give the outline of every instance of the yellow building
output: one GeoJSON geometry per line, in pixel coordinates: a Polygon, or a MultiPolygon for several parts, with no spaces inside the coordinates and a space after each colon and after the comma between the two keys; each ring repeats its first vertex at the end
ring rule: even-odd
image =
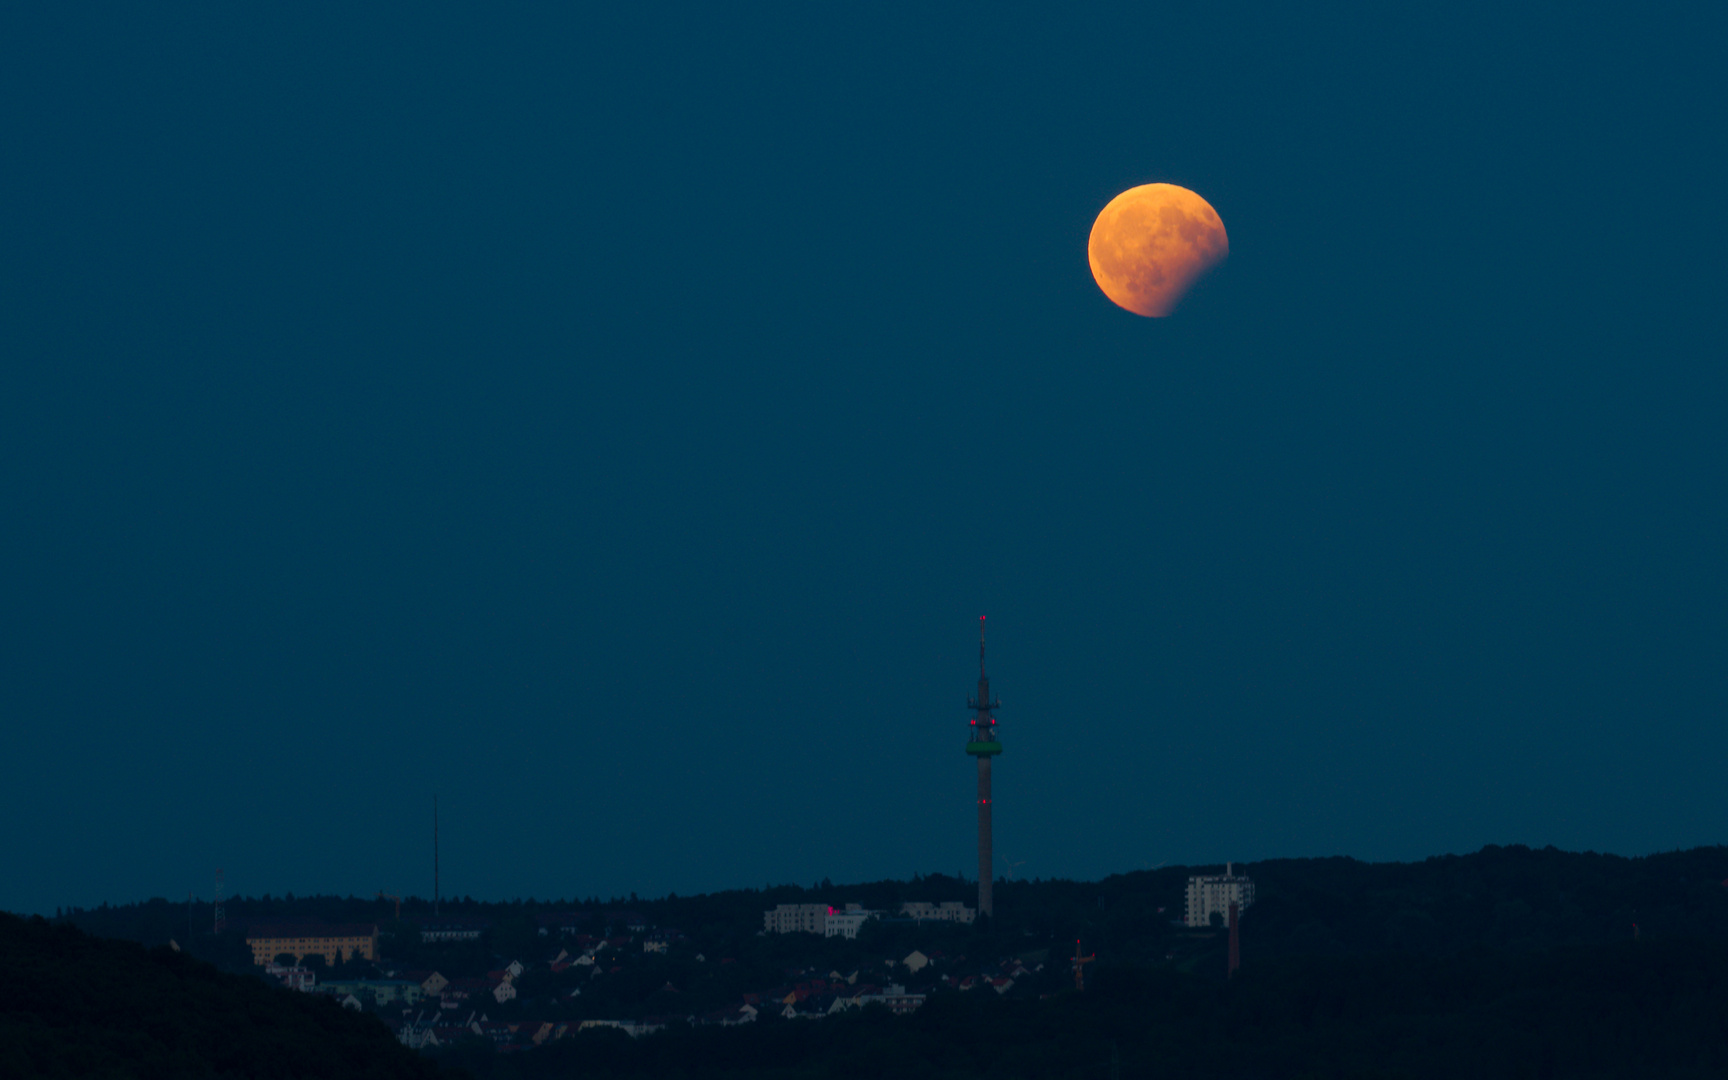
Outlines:
{"type": "Polygon", "coordinates": [[[297,963],[309,954],[321,954],[330,965],[357,957],[371,961],[377,958],[378,927],[374,924],[341,924],[335,925],[298,924],[275,926],[258,926],[248,932],[246,940],[253,953],[255,964],[268,965],[278,954],[293,954],[297,963]]]}

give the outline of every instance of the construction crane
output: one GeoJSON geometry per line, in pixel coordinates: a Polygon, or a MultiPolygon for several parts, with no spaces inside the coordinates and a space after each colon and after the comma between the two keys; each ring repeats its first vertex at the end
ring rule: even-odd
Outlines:
{"type": "Polygon", "coordinates": [[[379,901],[389,900],[395,902],[395,918],[400,921],[401,913],[401,897],[396,895],[386,894],[381,891],[377,893],[379,901]]]}
{"type": "Polygon", "coordinates": [[[1095,961],[1096,957],[1095,953],[1090,955],[1082,956],[1080,950],[1080,942],[1077,938],[1074,956],[1071,961],[1073,969],[1076,991],[1083,991],[1084,987],[1083,973],[1084,965],[1095,961]]]}

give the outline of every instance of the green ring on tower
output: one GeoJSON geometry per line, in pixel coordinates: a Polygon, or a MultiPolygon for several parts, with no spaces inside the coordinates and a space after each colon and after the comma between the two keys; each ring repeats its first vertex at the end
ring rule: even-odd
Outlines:
{"type": "Polygon", "coordinates": [[[973,756],[986,757],[1002,753],[1002,744],[997,741],[971,741],[966,744],[966,753],[973,756]]]}

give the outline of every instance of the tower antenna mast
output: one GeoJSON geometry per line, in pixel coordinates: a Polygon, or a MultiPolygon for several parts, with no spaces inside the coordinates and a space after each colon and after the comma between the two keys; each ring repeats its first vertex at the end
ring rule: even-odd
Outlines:
{"type": "Polygon", "coordinates": [[[985,617],[980,615],[980,673],[976,696],[968,700],[968,708],[975,712],[966,749],[967,754],[976,757],[978,770],[978,909],[981,916],[993,916],[992,798],[991,793],[991,758],[1003,752],[992,711],[1000,707],[999,701],[991,697],[985,657],[985,617]]]}

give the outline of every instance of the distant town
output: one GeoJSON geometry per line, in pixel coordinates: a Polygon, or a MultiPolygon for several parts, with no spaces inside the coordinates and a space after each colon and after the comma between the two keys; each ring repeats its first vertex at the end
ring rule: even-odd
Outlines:
{"type": "MultiPolygon", "coordinates": [[[[817,1020],[872,1006],[900,1016],[919,1010],[933,995],[951,992],[1039,998],[1084,985],[1086,967],[1097,955],[1034,940],[1031,927],[1021,926],[1008,937],[981,926],[975,905],[940,897],[881,902],[796,900],[757,907],[752,930],[743,926],[748,893],[613,906],[524,907],[454,902],[450,913],[427,911],[425,901],[411,901],[406,915],[396,897],[229,900],[220,932],[188,916],[186,929],[167,938],[171,949],[190,948],[235,970],[248,970],[295,992],[327,996],[350,1010],[375,1015],[407,1046],[420,1050],[483,1041],[504,1053],[539,1046],[599,1027],[638,1037],[674,1025],[731,1027],[764,1019],[817,1020]],[[350,921],[318,916],[383,907],[384,918],[350,921]]],[[[1233,916],[1254,903],[1253,879],[1226,866],[1224,874],[1187,875],[1181,905],[1162,904],[1148,912],[1172,934],[1198,933],[1200,942],[1228,932],[1233,916]]],[[[1048,895],[1028,906],[1017,902],[1044,893],[1072,892],[1073,885],[1001,881],[996,890],[1028,914],[1057,915],[1048,895]]],[[[125,909],[67,913],[73,922],[98,924],[125,909]]],[[[881,883],[859,889],[877,895],[916,888],[916,883],[881,883]]],[[[957,879],[935,876],[925,880],[950,895],[968,886],[957,879]]],[[[172,905],[156,901],[155,916],[174,918],[172,905]]]]}
{"type": "MultiPolygon", "coordinates": [[[[582,996],[585,982],[621,974],[640,955],[664,954],[689,944],[681,930],[654,926],[644,914],[625,911],[590,917],[577,913],[553,913],[534,917],[550,954],[528,962],[515,958],[478,978],[450,978],[438,971],[390,969],[377,978],[328,978],[321,983],[303,960],[315,954],[327,968],[380,959],[377,925],[258,926],[247,933],[247,943],[265,972],[292,989],[329,994],[350,1010],[378,1012],[405,1045],[418,1048],[478,1035],[502,1046],[542,1044],[583,1028],[610,1027],[634,1036],[660,1030],[676,1018],[692,1024],[732,1025],[752,1022],[767,1008],[786,1018],[814,1019],[878,1003],[896,1014],[913,1011],[925,1001],[928,990],[911,991],[893,975],[916,979],[938,960],[915,950],[881,972],[802,970],[780,985],[745,992],[730,1006],[693,1015],[569,1020],[541,1017],[496,1021],[488,1014],[519,998],[518,982],[532,970],[546,972],[571,999],[582,996]]],[[[764,934],[809,934],[855,939],[865,922],[885,915],[858,905],[781,904],[764,913],[764,934]]],[[[423,942],[479,942],[493,926],[487,918],[456,918],[424,922],[419,929],[423,942]]],[[[961,903],[904,903],[895,916],[913,922],[932,920],[971,924],[977,912],[961,903]]],[[[1028,969],[1012,960],[991,976],[943,977],[962,990],[985,984],[1002,993],[1028,969]]],[[[710,962],[704,954],[695,953],[694,963],[710,962]]]]}
{"type": "MultiPolygon", "coordinates": [[[[478,977],[451,977],[437,970],[399,968],[383,963],[378,924],[261,922],[247,928],[244,938],[257,967],[289,989],[332,996],[348,1009],[378,1014],[404,1044],[418,1050],[477,1036],[505,1049],[542,1045],[581,1030],[607,1026],[634,1037],[663,1029],[671,1022],[727,1026],[754,1022],[766,1010],[786,1019],[818,1019],[876,1004],[895,1014],[911,1013],[940,989],[1008,994],[1048,969],[1049,955],[1002,957],[977,965],[937,948],[911,951],[870,966],[823,970],[820,965],[789,969],[781,983],[746,991],[724,1007],[691,1014],[650,1014],[637,1017],[569,1019],[557,1014],[556,994],[577,1000],[593,981],[623,975],[638,959],[692,948],[680,929],[656,926],[649,916],[630,910],[597,913],[561,912],[534,915],[534,923],[546,946],[531,956],[500,958],[500,966],[478,977]],[[530,975],[541,975],[537,989],[557,988],[534,1015],[503,1018],[503,1011],[536,982],[530,975]],[[364,977],[318,975],[362,964],[376,965],[377,973],[364,977]],[[322,962],[307,967],[308,956],[322,962]]],[[[763,911],[761,935],[800,935],[856,940],[868,923],[973,925],[978,910],[959,901],[906,901],[890,912],[859,904],[788,903],[763,911]]],[[[1228,873],[1189,878],[1183,926],[1202,929],[1253,903],[1252,879],[1228,873]]],[[[434,918],[417,924],[420,942],[431,944],[480,943],[494,927],[485,917],[434,918]]],[[[694,964],[734,962],[693,952],[694,964]]],[[[677,987],[668,981],[660,991],[676,995],[677,987]]]]}
{"type": "Polygon", "coordinates": [[[815,1054],[821,1075],[846,1075],[858,1053],[876,1062],[866,1075],[891,1075],[903,1051],[974,1076],[1104,1076],[1120,1057],[1123,1075],[1298,1075],[1259,1062],[1329,1062],[1324,1075],[1366,1075],[1354,1064],[1371,1060],[1393,1076],[1499,1075],[1490,1066],[1574,1046],[1555,1075],[1655,1075],[1675,1075],[1723,1050],[1714,1027],[1687,1018],[1717,1014],[1728,989],[1715,975],[1728,959],[1728,848],[1710,847],[1637,858],[1511,846],[1408,863],[1366,863],[1342,857],[1139,870],[1094,881],[996,879],[993,917],[972,905],[977,883],[943,875],[843,885],[777,886],[694,896],[503,902],[377,897],[238,897],[223,905],[156,901],[58,912],[55,923],[149,947],[83,946],[75,936],[35,939],[40,964],[79,963],[81,984],[36,975],[11,993],[70,1021],[89,993],[114,991],[120,1018],[136,1015],[150,982],[165,975],[224,991],[196,1015],[177,997],[150,999],[154,1029],[181,1048],[241,1044],[280,1054],[268,1014],[369,1038],[413,1058],[480,1078],[657,1075],[728,1076],[733,1061],[793,1080],[815,1054]],[[235,985],[257,987],[256,1024],[212,1035],[206,1015],[237,997],[235,985]],[[1583,1032],[1574,1027],[1581,1008],[1617,1020],[1583,1032]]]}

